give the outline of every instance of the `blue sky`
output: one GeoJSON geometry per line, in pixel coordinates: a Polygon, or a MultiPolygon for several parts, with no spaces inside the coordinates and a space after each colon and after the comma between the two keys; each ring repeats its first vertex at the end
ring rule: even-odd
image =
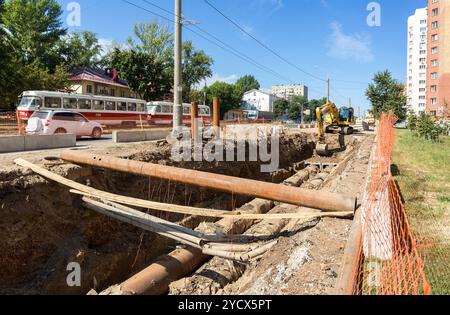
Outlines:
{"type": "MultiPolygon", "coordinates": [[[[405,81],[406,73],[407,18],[414,13],[414,9],[426,6],[426,0],[383,0],[377,1],[381,6],[381,27],[370,27],[367,23],[367,5],[372,1],[366,0],[208,0],[228,16],[244,27],[247,31],[288,60],[306,71],[322,78],[330,76],[332,84],[331,99],[340,106],[347,104],[350,96],[356,109],[361,108],[361,113],[370,106],[364,95],[365,82],[369,82],[375,71],[389,69],[398,80],[405,81]],[[360,83],[333,82],[333,80],[351,81],[360,83]]],[[[315,79],[287,64],[263,48],[205,4],[203,0],[183,0],[184,17],[197,22],[199,26],[260,63],[276,71],[293,82],[305,84],[310,87],[310,99],[326,95],[326,86],[324,82],[315,79]]],[[[172,30],[171,23],[119,0],[78,0],[81,6],[81,27],[69,27],[69,31],[89,30],[94,32],[106,43],[111,41],[124,42],[132,33],[133,25],[140,22],[157,21],[169,24],[172,30]]],[[[192,40],[197,48],[202,49],[214,58],[214,77],[208,83],[217,80],[232,82],[241,75],[254,74],[264,89],[269,89],[272,85],[290,83],[267,73],[221,49],[189,31],[184,31],[184,40],[192,40]]],[[[148,0],[168,10],[173,12],[174,0],[148,0]]],[[[127,0],[164,16],[168,14],[140,0],[127,0]]],[[[64,9],[71,0],[59,0],[64,9]]]]}

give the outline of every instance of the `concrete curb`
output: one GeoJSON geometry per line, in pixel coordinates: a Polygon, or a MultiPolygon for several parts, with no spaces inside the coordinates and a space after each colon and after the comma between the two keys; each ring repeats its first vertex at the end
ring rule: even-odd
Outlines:
{"type": "Polygon", "coordinates": [[[125,143],[138,142],[153,141],[165,139],[170,133],[170,130],[150,130],[146,131],[113,131],[113,143],[125,143]]]}
{"type": "Polygon", "coordinates": [[[0,153],[7,153],[14,152],[29,151],[60,148],[75,147],[76,145],[76,136],[72,134],[59,134],[55,135],[39,135],[17,136],[10,136],[0,137],[0,153]]]}

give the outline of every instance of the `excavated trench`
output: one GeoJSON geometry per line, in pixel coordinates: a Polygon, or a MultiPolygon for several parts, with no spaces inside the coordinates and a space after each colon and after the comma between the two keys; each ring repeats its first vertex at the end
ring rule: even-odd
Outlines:
{"type": "MultiPolygon", "coordinates": [[[[85,294],[92,289],[99,291],[121,282],[147,266],[156,258],[173,250],[177,244],[169,240],[84,209],[78,196],[72,195],[67,188],[54,182],[48,181],[28,170],[18,168],[13,171],[5,172],[0,171],[0,276],[0,294],[85,294]],[[69,273],[66,266],[73,261],[81,265],[81,287],[68,287],[66,279],[69,273]]],[[[94,169],[65,163],[61,160],[49,158],[41,160],[38,164],[62,176],[102,190],[122,195],[161,202],[226,210],[233,210],[248,202],[250,198],[153,178],[142,177],[100,169],[94,169]]],[[[308,135],[283,136],[280,145],[280,170],[274,174],[260,173],[261,162],[187,162],[175,163],[170,158],[170,147],[150,144],[148,148],[137,153],[119,155],[124,158],[239,177],[279,183],[295,173],[294,165],[313,156],[314,144],[308,135]]],[[[147,212],[173,222],[180,222],[190,228],[194,228],[205,219],[191,218],[154,211],[147,212]]]]}

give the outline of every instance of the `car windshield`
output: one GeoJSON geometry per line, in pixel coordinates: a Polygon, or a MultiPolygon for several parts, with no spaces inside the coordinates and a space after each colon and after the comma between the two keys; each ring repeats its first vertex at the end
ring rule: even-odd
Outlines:
{"type": "Polygon", "coordinates": [[[19,106],[24,107],[32,107],[41,106],[41,102],[40,98],[34,97],[23,97],[20,102],[19,106]]]}
{"type": "Polygon", "coordinates": [[[31,117],[32,118],[46,119],[48,116],[49,112],[43,111],[36,111],[36,113],[35,111],[31,117]]]}

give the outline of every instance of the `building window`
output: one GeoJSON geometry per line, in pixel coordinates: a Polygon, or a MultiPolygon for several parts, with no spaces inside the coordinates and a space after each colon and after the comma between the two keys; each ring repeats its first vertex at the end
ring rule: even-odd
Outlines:
{"type": "Polygon", "coordinates": [[[438,47],[432,47],[431,52],[433,54],[437,54],[438,52],[438,47]]]}
{"type": "Polygon", "coordinates": [[[432,93],[436,93],[437,91],[437,86],[436,85],[432,85],[430,88],[430,89],[432,93]]]}
{"type": "Polygon", "coordinates": [[[431,98],[431,105],[436,105],[437,103],[437,99],[435,98],[431,98]]]}
{"type": "Polygon", "coordinates": [[[432,10],[432,16],[436,16],[440,13],[439,12],[438,8],[436,8],[432,10]]]}
{"type": "Polygon", "coordinates": [[[435,59],[431,61],[431,65],[432,67],[436,67],[438,65],[438,61],[439,60],[435,59]]]}
{"type": "Polygon", "coordinates": [[[88,94],[92,94],[93,89],[92,86],[93,85],[87,85],[86,88],[88,94]]]}
{"type": "Polygon", "coordinates": [[[431,72],[431,78],[432,80],[436,80],[437,78],[437,72],[433,72],[432,74],[431,72]]]}
{"type": "Polygon", "coordinates": [[[437,29],[438,27],[438,21],[435,21],[434,23],[433,21],[431,25],[432,29],[437,29]]]}
{"type": "Polygon", "coordinates": [[[438,34],[435,34],[431,36],[431,40],[433,41],[437,41],[438,39],[438,34]]]}

